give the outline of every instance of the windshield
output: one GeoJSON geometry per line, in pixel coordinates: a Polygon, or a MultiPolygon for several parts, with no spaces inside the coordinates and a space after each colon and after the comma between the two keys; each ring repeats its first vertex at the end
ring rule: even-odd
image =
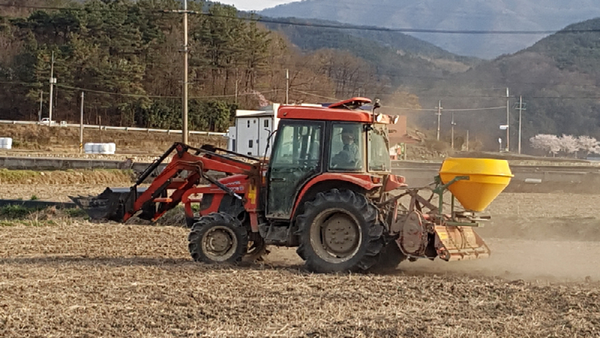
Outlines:
{"type": "Polygon", "coordinates": [[[388,172],[391,171],[391,160],[389,150],[387,127],[384,125],[375,124],[368,134],[369,167],[369,171],[384,171],[388,172]]]}

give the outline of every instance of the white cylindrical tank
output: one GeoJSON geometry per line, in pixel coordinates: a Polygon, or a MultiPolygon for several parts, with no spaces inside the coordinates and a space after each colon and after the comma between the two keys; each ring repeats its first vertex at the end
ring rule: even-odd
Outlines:
{"type": "Polygon", "coordinates": [[[84,148],[84,152],[87,154],[114,154],[116,150],[116,144],[114,143],[85,143],[84,148]]]}
{"type": "Polygon", "coordinates": [[[100,146],[99,147],[98,152],[101,154],[109,154],[110,152],[110,145],[107,143],[102,143],[98,145],[100,146]]]}
{"type": "Polygon", "coordinates": [[[0,138],[0,149],[11,149],[12,147],[12,138],[0,138]]]}
{"type": "Polygon", "coordinates": [[[87,154],[91,154],[93,153],[93,149],[94,143],[85,143],[84,146],[84,152],[87,154]]]}

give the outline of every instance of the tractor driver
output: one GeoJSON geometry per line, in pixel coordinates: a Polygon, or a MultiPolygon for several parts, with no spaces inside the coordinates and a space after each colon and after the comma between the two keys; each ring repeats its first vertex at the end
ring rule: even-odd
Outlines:
{"type": "Polygon", "coordinates": [[[355,143],[356,139],[355,134],[353,128],[345,127],[342,130],[341,136],[343,144],[343,149],[339,153],[332,157],[332,162],[331,160],[332,167],[340,169],[355,169],[360,162],[359,149],[357,144],[355,143]]]}

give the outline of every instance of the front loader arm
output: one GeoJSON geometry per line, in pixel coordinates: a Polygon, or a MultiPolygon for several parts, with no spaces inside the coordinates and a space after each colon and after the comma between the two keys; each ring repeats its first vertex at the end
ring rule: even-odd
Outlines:
{"type": "Polygon", "coordinates": [[[107,219],[120,222],[124,222],[142,210],[138,217],[143,219],[156,220],[169,210],[177,206],[186,192],[196,187],[203,178],[228,193],[241,198],[228,188],[209,175],[208,171],[223,173],[227,175],[238,174],[255,177],[259,175],[261,163],[259,159],[235,153],[222,149],[209,146],[194,148],[182,143],[175,143],[155,162],[146,169],[132,187],[127,191],[123,189],[117,189],[113,190],[109,188],[99,196],[91,198],[79,197],[71,197],[79,206],[86,210],[91,217],[97,219],[107,219]],[[155,177],[149,187],[145,188],[139,187],[171,154],[173,157],[160,174],[155,177]],[[244,160],[233,158],[233,156],[243,158],[244,160]],[[195,150],[195,155],[189,152],[195,150]]]}

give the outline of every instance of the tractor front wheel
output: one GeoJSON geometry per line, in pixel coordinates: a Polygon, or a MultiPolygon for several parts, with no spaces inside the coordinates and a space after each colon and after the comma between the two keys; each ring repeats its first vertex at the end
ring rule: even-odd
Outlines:
{"type": "Polygon", "coordinates": [[[248,233],[246,229],[239,220],[225,213],[212,213],[202,217],[193,225],[188,237],[190,254],[195,261],[199,261],[211,264],[218,263],[237,263],[241,261],[247,250],[248,246],[248,233]]]}
{"type": "Polygon", "coordinates": [[[306,266],[310,271],[327,273],[332,272],[355,271],[367,270],[378,262],[378,255],[384,246],[383,235],[383,227],[377,219],[377,210],[367,199],[364,195],[348,190],[341,191],[334,189],[317,195],[314,200],[305,204],[304,213],[297,217],[300,239],[300,244],[297,250],[299,256],[306,260],[306,266]]]}

